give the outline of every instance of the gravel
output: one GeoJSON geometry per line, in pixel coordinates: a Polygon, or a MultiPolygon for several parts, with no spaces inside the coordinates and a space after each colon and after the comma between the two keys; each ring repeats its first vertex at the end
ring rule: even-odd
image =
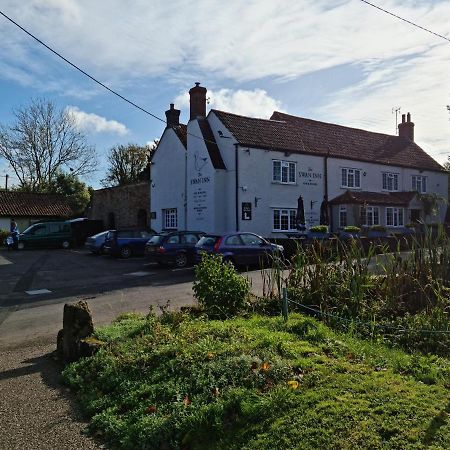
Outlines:
{"type": "Polygon", "coordinates": [[[60,383],[60,372],[61,368],[53,356],[55,345],[54,338],[38,342],[34,341],[25,345],[4,347],[0,349],[0,450],[7,450],[40,450],[65,449],[63,450],[94,449],[106,448],[85,434],[87,424],[83,419],[71,392],[60,383]]]}

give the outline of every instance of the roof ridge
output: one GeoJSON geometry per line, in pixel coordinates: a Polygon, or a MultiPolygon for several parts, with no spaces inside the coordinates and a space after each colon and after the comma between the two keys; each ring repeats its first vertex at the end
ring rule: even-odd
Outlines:
{"type": "Polygon", "coordinates": [[[262,121],[273,123],[287,123],[286,121],[280,120],[267,119],[242,115],[229,112],[216,109],[211,109],[210,112],[218,113],[220,114],[224,114],[240,118],[262,121]]]}

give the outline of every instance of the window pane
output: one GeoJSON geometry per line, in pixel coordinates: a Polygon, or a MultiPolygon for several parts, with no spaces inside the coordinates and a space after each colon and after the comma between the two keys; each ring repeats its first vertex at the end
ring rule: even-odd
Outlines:
{"type": "Polygon", "coordinates": [[[393,208],[386,208],[386,225],[389,226],[393,226],[393,208]]]}
{"type": "Polygon", "coordinates": [[[348,170],[347,175],[347,186],[350,187],[354,187],[354,171],[352,170],[348,170]]]}
{"type": "Polygon", "coordinates": [[[295,183],[296,179],[296,167],[295,163],[289,163],[289,182],[291,183],[295,183]]]}
{"type": "Polygon", "coordinates": [[[286,183],[288,180],[288,166],[284,164],[282,164],[281,171],[282,169],[281,177],[281,181],[286,183]]]}
{"type": "Polygon", "coordinates": [[[290,222],[289,226],[291,230],[295,230],[296,228],[296,210],[290,210],[290,222]]]}
{"type": "Polygon", "coordinates": [[[426,193],[427,189],[426,184],[426,177],[422,177],[422,193],[426,193]]]}
{"type": "Polygon", "coordinates": [[[387,175],[388,174],[384,173],[382,175],[382,188],[383,190],[387,190],[388,189],[387,184],[387,175]]]}
{"type": "Polygon", "coordinates": [[[273,214],[274,222],[274,230],[280,230],[280,211],[278,210],[274,210],[273,214]]]}
{"type": "Polygon", "coordinates": [[[279,161],[273,161],[273,181],[281,181],[281,162],[279,161]]]}
{"type": "Polygon", "coordinates": [[[378,207],[374,207],[373,218],[373,225],[379,225],[379,209],[378,207]]]}
{"type": "Polygon", "coordinates": [[[347,187],[347,169],[344,169],[343,167],[341,174],[341,185],[345,187],[346,185],[347,187]]]}
{"type": "Polygon", "coordinates": [[[355,180],[354,183],[354,187],[360,187],[360,172],[359,170],[355,170],[354,172],[354,176],[355,180]]]}

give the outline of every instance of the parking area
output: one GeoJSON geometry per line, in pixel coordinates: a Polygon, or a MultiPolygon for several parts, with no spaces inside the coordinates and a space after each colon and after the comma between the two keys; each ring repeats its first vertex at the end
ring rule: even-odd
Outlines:
{"type": "Polygon", "coordinates": [[[93,296],[109,292],[140,286],[161,286],[181,283],[193,280],[193,268],[189,267],[181,270],[150,263],[143,257],[124,259],[95,255],[83,249],[50,249],[45,250],[11,251],[0,250],[0,307],[9,307],[17,305],[37,304],[53,299],[82,296],[93,296]]]}

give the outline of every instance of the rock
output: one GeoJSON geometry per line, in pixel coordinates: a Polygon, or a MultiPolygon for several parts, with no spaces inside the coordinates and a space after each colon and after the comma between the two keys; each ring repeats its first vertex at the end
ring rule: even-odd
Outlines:
{"type": "Polygon", "coordinates": [[[79,301],[76,303],[64,305],[63,324],[63,329],[58,332],[57,341],[57,351],[60,358],[61,359],[66,362],[72,362],[78,360],[81,356],[81,340],[91,335],[94,330],[91,312],[86,301],[79,301]]]}

